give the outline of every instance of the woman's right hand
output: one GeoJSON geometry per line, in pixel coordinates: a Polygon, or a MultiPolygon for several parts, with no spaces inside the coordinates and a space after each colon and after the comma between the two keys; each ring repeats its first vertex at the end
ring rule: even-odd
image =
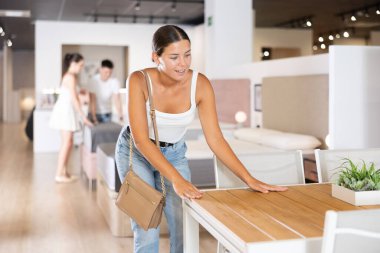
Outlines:
{"type": "Polygon", "coordinates": [[[88,126],[91,127],[92,127],[95,125],[86,117],[83,118],[83,123],[88,126]]]}
{"type": "Polygon", "coordinates": [[[184,179],[181,179],[181,180],[174,182],[173,181],[173,186],[174,190],[179,197],[183,199],[198,199],[202,197],[203,193],[192,184],[184,179]]]}

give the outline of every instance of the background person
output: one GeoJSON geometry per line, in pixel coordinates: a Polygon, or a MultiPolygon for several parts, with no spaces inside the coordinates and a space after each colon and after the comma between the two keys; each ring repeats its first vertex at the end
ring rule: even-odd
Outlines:
{"type": "Polygon", "coordinates": [[[53,128],[61,131],[61,145],[58,158],[58,162],[55,180],[59,183],[67,183],[76,180],[77,178],[68,172],[67,165],[70,154],[73,144],[73,133],[81,129],[80,123],[81,119],[85,125],[92,126],[92,124],[86,117],[84,112],[82,111],[78,96],[78,86],[77,88],[78,75],[83,67],[84,63],[82,55],[75,53],[73,54],[66,54],[63,61],[63,69],[62,71],[63,75],[58,99],[54,106],[49,124],[53,128]]]}
{"type": "Polygon", "coordinates": [[[121,102],[119,90],[120,86],[119,82],[115,77],[111,77],[113,70],[113,65],[112,61],[108,60],[102,60],[98,75],[97,73],[89,82],[88,89],[90,94],[89,113],[89,117],[95,124],[100,123],[110,122],[112,119],[112,101],[114,101],[118,115],[118,118],[122,123],[123,119],[123,115],[121,102]]]}

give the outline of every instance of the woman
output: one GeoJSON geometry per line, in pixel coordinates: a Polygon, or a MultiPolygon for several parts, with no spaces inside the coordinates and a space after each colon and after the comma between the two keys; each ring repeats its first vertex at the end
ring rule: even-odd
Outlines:
{"type": "MultiPolygon", "coordinates": [[[[133,153],[133,169],[141,178],[157,189],[161,191],[160,178],[160,173],[164,176],[167,191],[166,204],[164,211],[167,219],[170,236],[170,253],[183,252],[182,213],[181,198],[192,199],[202,198],[202,194],[190,181],[190,171],[185,157],[186,145],[183,138],[187,127],[194,118],[196,107],[208,145],[217,157],[225,164],[251,188],[262,192],[275,191],[283,191],[287,188],[268,185],[252,177],[233,152],[223,136],[218,124],[214,95],[212,87],[209,81],[205,76],[190,69],[191,59],[190,39],[181,28],[171,25],[167,25],[158,29],[153,36],[153,48],[152,59],[158,67],[145,69],[152,82],[152,91],[156,115],[161,150],[157,149],[153,141],[154,135],[149,114],[148,91],[144,77],[141,72],[133,72],[129,78],[128,112],[129,116],[129,121],[120,134],[116,149],[116,162],[121,179],[125,178],[128,169],[129,149],[129,139],[132,133],[134,142],[133,153]]],[[[132,228],[134,232],[134,252],[158,252],[159,229],[150,229],[146,232],[132,220],[132,228]]]]}
{"type": "Polygon", "coordinates": [[[63,63],[63,74],[59,98],[54,106],[50,122],[50,127],[61,130],[61,145],[58,158],[58,164],[55,179],[57,183],[67,183],[75,181],[76,177],[70,174],[67,169],[67,164],[73,143],[73,136],[74,132],[80,130],[80,120],[82,120],[84,124],[91,126],[93,125],[85,116],[84,112],[82,111],[78,96],[77,83],[78,75],[83,67],[84,63],[83,57],[77,53],[72,54],[66,54],[63,63]]]}

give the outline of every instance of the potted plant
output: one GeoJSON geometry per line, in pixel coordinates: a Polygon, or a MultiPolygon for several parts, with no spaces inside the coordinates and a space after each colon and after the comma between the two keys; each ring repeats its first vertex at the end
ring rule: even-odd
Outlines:
{"type": "Polygon", "coordinates": [[[373,205],[380,204],[380,169],[376,169],[373,162],[367,163],[362,160],[362,162],[356,165],[352,160],[348,158],[344,158],[342,164],[336,169],[340,169],[337,173],[339,173],[337,183],[332,185],[332,195],[335,197],[357,206],[364,205],[373,205]]]}

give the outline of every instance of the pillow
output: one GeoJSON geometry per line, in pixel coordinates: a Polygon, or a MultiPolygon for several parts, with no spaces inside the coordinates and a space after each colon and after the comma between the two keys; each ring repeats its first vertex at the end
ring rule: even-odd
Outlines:
{"type": "Polygon", "coordinates": [[[244,128],[235,131],[234,136],[239,139],[254,142],[263,145],[281,149],[288,150],[294,150],[303,149],[301,150],[313,149],[320,146],[321,142],[314,136],[299,134],[284,132],[274,130],[266,129],[244,128]]]}
{"type": "Polygon", "coordinates": [[[283,133],[282,132],[274,130],[267,129],[261,128],[240,128],[236,130],[233,132],[235,138],[242,140],[249,141],[257,143],[261,143],[266,136],[273,136],[279,134],[283,133]]]}

